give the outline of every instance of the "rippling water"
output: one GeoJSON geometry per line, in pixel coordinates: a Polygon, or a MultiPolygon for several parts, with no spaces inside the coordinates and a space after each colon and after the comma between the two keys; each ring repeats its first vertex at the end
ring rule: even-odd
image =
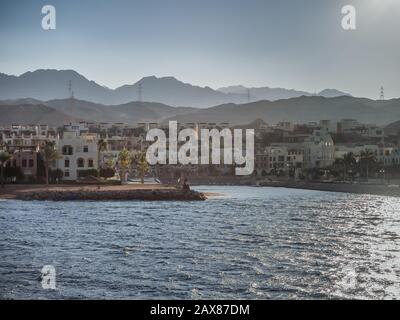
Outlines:
{"type": "Polygon", "coordinates": [[[197,189],[224,193],[205,202],[36,202],[0,201],[0,298],[120,298],[139,299],[154,298],[177,299],[261,299],[304,298],[308,299],[343,298],[372,298],[385,299],[400,298],[400,199],[387,197],[272,188],[240,187],[207,187],[197,189]],[[56,290],[43,290],[39,279],[41,267],[55,265],[57,285],[56,290]]]}

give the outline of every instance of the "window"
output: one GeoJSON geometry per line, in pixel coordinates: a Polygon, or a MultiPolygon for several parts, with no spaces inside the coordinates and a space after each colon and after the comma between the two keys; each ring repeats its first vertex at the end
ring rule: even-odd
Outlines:
{"type": "Polygon", "coordinates": [[[88,146],[84,146],[83,148],[83,152],[87,153],[88,151],[88,146]]]}
{"type": "Polygon", "coordinates": [[[88,162],[88,167],[92,168],[94,166],[93,159],[89,159],[88,162]]]}
{"type": "Polygon", "coordinates": [[[64,146],[62,148],[62,154],[65,155],[72,155],[73,153],[73,147],[68,145],[64,146]]]}
{"type": "Polygon", "coordinates": [[[22,167],[25,167],[23,168],[27,167],[27,160],[26,159],[22,159],[22,167]]]}
{"type": "Polygon", "coordinates": [[[69,177],[70,175],[69,171],[65,171],[64,175],[65,177],[69,177]]]}
{"type": "Polygon", "coordinates": [[[83,168],[84,166],[84,159],[83,158],[79,158],[77,161],[77,165],[79,168],[83,168]]]}
{"type": "Polygon", "coordinates": [[[29,159],[29,166],[31,169],[34,165],[34,160],[33,159],[29,159]]]}
{"type": "Polygon", "coordinates": [[[67,168],[71,167],[70,166],[70,160],[69,159],[65,159],[64,163],[64,167],[67,168]]]}

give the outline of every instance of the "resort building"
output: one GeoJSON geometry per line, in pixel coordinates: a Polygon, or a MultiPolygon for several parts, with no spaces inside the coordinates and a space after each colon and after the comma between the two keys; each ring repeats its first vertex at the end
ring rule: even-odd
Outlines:
{"type": "Polygon", "coordinates": [[[57,144],[61,159],[57,160],[57,169],[60,169],[63,173],[63,180],[76,180],[81,176],[80,171],[91,169],[98,169],[98,150],[97,143],[98,139],[96,134],[85,134],[79,135],[79,133],[75,131],[68,131],[63,133],[62,137],[57,144]]]}
{"type": "Polygon", "coordinates": [[[11,153],[12,157],[10,161],[8,162],[7,166],[13,168],[20,168],[20,172],[22,173],[24,181],[29,181],[33,180],[37,178],[38,165],[39,153],[39,146],[30,145],[32,146],[20,146],[7,150],[13,150],[11,153]]]}
{"type": "Polygon", "coordinates": [[[312,134],[298,134],[289,135],[284,137],[284,142],[274,143],[271,145],[275,147],[283,146],[287,147],[287,149],[296,151],[303,155],[303,166],[305,169],[316,168],[323,168],[331,166],[335,159],[335,150],[333,140],[327,128],[320,127],[315,129],[312,134]]]}
{"type": "Polygon", "coordinates": [[[304,162],[303,155],[301,151],[288,149],[286,146],[280,146],[276,145],[274,146],[266,147],[262,153],[257,153],[255,157],[255,176],[263,176],[271,174],[281,174],[279,173],[298,175],[301,171],[304,162]]]}

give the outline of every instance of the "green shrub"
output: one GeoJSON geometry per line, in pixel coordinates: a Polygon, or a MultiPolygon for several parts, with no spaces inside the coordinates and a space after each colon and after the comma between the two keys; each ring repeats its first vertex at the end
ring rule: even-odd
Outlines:
{"type": "Polygon", "coordinates": [[[107,178],[105,179],[109,178],[114,177],[115,173],[115,170],[111,168],[107,168],[103,169],[100,169],[100,177],[107,178]]]}
{"type": "Polygon", "coordinates": [[[97,169],[86,169],[82,170],[78,170],[78,178],[82,178],[86,177],[91,176],[97,177],[98,176],[98,172],[97,169]]]}

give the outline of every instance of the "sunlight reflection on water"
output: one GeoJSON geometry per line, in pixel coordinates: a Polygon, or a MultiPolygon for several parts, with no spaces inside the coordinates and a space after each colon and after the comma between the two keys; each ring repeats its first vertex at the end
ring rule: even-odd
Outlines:
{"type": "Polygon", "coordinates": [[[0,201],[0,297],[5,298],[134,298],[197,299],[336,298],[376,298],[381,299],[400,298],[400,258],[399,254],[400,236],[400,199],[380,196],[346,194],[276,188],[236,187],[197,187],[204,191],[225,193],[204,202],[37,202],[0,201]],[[57,291],[43,290],[38,279],[42,265],[53,264],[57,271],[57,291]]]}

